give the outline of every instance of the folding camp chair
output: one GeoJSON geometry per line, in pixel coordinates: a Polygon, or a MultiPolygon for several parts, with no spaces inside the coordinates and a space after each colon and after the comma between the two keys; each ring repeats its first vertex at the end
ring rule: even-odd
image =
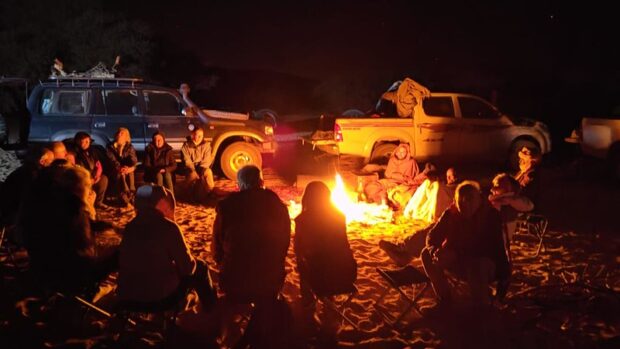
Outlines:
{"type": "Polygon", "coordinates": [[[429,287],[430,281],[426,275],[410,265],[403,268],[394,270],[387,270],[379,268],[376,269],[379,274],[390,286],[382,293],[374,304],[374,308],[383,318],[386,323],[393,327],[397,326],[398,324],[411,309],[415,309],[419,313],[421,312],[416,305],[424,291],[429,287]],[[399,294],[400,298],[407,302],[407,306],[396,316],[390,314],[382,303],[385,297],[392,289],[395,289],[399,294]],[[411,286],[411,296],[402,288],[406,286],[411,286]]]}
{"type": "Polygon", "coordinates": [[[538,240],[538,246],[536,252],[533,256],[537,257],[544,248],[544,238],[547,230],[548,224],[548,220],[545,216],[538,214],[527,213],[520,216],[517,221],[517,225],[516,234],[527,234],[535,236],[538,240]]]}
{"type": "Polygon", "coordinates": [[[354,284],[351,284],[349,288],[338,292],[333,294],[319,294],[315,293],[318,302],[338,313],[345,321],[351,325],[357,330],[359,330],[358,326],[346,313],[347,309],[350,309],[349,305],[358,291],[354,284]]]}

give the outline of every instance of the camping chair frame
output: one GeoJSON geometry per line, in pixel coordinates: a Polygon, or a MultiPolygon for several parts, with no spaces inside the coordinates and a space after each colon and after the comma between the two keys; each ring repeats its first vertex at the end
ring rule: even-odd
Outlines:
{"type": "Polygon", "coordinates": [[[359,330],[358,324],[353,321],[346,313],[348,306],[358,292],[357,288],[353,285],[353,287],[350,292],[346,293],[331,295],[327,295],[317,296],[317,300],[325,306],[338,313],[345,321],[351,325],[357,330],[359,330]],[[346,295],[346,298],[342,302],[338,302],[332,299],[333,296],[337,296],[339,295],[346,295]]]}
{"type": "Polygon", "coordinates": [[[417,304],[421,296],[428,288],[430,284],[430,280],[422,273],[412,266],[407,266],[403,268],[393,271],[389,271],[379,268],[376,269],[379,274],[389,285],[379,297],[373,305],[375,309],[383,318],[386,323],[392,327],[396,327],[405,316],[413,309],[418,313],[421,314],[417,304]],[[399,294],[400,298],[407,302],[407,306],[396,316],[389,313],[385,307],[381,303],[387,295],[394,288],[399,294]],[[394,272],[408,272],[410,277],[400,278],[395,277],[394,272]],[[411,297],[400,287],[411,286],[411,297]]]}
{"type": "Polygon", "coordinates": [[[517,222],[516,234],[527,234],[535,236],[539,240],[536,252],[532,257],[538,257],[541,251],[544,251],[544,238],[547,231],[548,225],[548,220],[545,216],[538,214],[534,214],[528,213],[520,216],[517,222]]]}

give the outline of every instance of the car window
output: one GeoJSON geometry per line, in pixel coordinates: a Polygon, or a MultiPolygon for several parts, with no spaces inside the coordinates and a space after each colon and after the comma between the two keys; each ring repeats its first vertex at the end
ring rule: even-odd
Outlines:
{"type": "Polygon", "coordinates": [[[479,99],[467,97],[458,97],[462,117],[465,118],[490,119],[500,118],[500,113],[494,108],[489,104],[479,99]]]}
{"type": "Polygon", "coordinates": [[[90,91],[86,90],[69,90],[45,89],[42,93],[40,103],[39,110],[42,115],[55,115],[59,114],[68,115],[85,115],[88,113],[88,109],[90,98],[90,91]]]}
{"type": "Polygon", "coordinates": [[[107,115],[139,115],[138,90],[129,90],[115,89],[113,90],[104,90],[103,93],[105,107],[107,115]]]}
{"type": "Polygon", "coordinates": [[[144,91],[144,96],[146,104],[146,113],[149,115],[166,115],[177,116],[181,115],[181,106],[176,96],[168,92],[156,91],[144,91]]]}
{"type": "Polygon", "coordinates": [[[445,96],[443,97],[430,97],[423,100],[423,107],[425,112],[428,116],[435,117],[455,117],[453,102],[451,96],[445,96]]]}

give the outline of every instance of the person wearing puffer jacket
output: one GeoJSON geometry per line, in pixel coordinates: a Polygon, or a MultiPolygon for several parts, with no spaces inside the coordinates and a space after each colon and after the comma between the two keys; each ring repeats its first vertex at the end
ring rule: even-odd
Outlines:
{"type": "Polygon", "coordinates": [[[165,141],[165,136],[162,132],[158,131],[153,134],[151,143],[145,148],[145,155],[143,163],[145,172],[145,182],[151,182],[164,187],[174,193],[173,182],[174,171],[175,171],[177,167],[176,160],[171,146],[165,141]]]}

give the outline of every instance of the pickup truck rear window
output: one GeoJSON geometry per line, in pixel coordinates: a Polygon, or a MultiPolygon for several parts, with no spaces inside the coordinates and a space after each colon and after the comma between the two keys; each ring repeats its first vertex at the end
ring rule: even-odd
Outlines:
{"type": "Polygon", "coordinates": [[[430,97],[423,100],[423,107],[426,114],[431,117],[455,117],[454,109],[452,99],[449,95],[445,97],[430,97]]]}

